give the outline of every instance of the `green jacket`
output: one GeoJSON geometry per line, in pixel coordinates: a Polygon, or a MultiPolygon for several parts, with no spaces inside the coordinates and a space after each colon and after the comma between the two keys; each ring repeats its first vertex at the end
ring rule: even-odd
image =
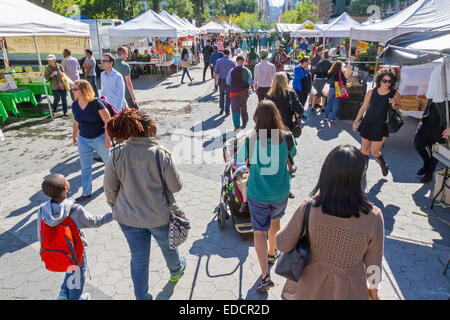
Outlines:
{"type": "Polygon", "coordinates": [[[57,74],[55,77],[51,77],[52,72],[52,67],[49,65],[47,65],[45,69],[44,74],[45,79],[50,81],[50,86],[51,90],[59,90],[58,85],[59,82],[63,82],[61,80],[61,74],[65,73],[64,72],[64,68],[60,65],[62,64],[57,63],[57,74]]]}

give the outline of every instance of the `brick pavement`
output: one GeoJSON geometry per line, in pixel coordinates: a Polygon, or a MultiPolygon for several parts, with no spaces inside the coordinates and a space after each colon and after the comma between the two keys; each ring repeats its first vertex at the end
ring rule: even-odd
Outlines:
{"type": "MultiPolygon", "coordinates": [[[[448,220],[448,210],[437,208],[432,213],[429,208],[432,183],[425,185],[419,183],[415,173],[421,164],[412,147],[412,136],[417,123],[409,118],[400,133],[389,138],[384,150],[386,159],[393,171],[384,179],[376,162],[370,161],[366,190],[372,202],[383,210],[385,221],[385,248],[383,264],[383,281],[380,287],[381,299],[448,299],[450,295],[449,277],[441,274],[450,253],[448,225],[435,218],[413,215],[412,211],[421,211],[448,220]]],[[[152,243],[150,270],[150,290],[156,299],[279,299],[284,280],[272,273],[276,286],[266,295],[256,294],[255,287],[260,273],[252,240],[243,241],[228,221],[225,230],[220,231],[213,211],[219,200],[220,185],[219,176],[224,169],[224,164],[180,164],[179,168],[185,185],[176,198],[191,219],[193,227],[187,242],[180,247],[180,252],[187,257],[188,264],[185,274],[175,286],[168,282],[169,274],[161,253],[156,244],[152,243]]],[[[40,165],[0,184],[0,299],[55,299],[64,275],[47,272],[40,261],[36,233],[35,209],[47,198],[39,190],[42,179],[51,172],[61,172],[67,176],[71,184],[70,198],[80,195],[81,182],[76,148],[72,148],[58,159],[50,159],[48,164],[40,165]]],[[[87,279],[85,291],[90,292],[93,299],[134,299],[129,267],[129,250],[117,223],[113,222],[101,228],[86,230],[88,240],[87,255],[91,277],[87,279]]],[[[320,124],[319,116],[308,112],[308,119],[299,142],[299,152],[295,159],[298,170],[291,189],[297,197],[290,201],[286,215],[281,222],[286,223],[298,205],[314,187],[324,158],[335,145],[347,143],[359,146],[359,137],[350,131],[351,121],[341,121],[329,129],[320,124]]],[[[204,127],[210,130],[217,128],[225,130],[233,127],[231,117],[224,119],[217,116],[216,95],[211,95],[213,85],[210,81],[185,88],[174,100],[184,102],[186,96],[194,100],[192,112],[181,115],[170,114],[158,117],[161,124],[160,141],[171,150],[176,146],[169,134],[176,128],[182,128],[180,117],[193,123],[186,130],[203,121],[204,127]],[[193,88],[202,94],[196,99],[192,94],[193,88]]],[[[93,213],[102,214],[109,211],[101,186],[103,166],[97,163],[94,168],[94,199],[85,207],[93,213]]],[[[175,77],[147,91],[152,95],[149,100],[154,99],[155,91],[162,92],[161,86],[172,86],[177,89],[175,77]]],[[[212,139],[202,143],[205,151],[210,154],[217,147],[212,139]]],[[[249,101],[250,119],[256,106],[256,96],[252,95],[249,101]]],[[[200,70],[193,70],[193,77],[199,80],[200,70]]],[[[144,100],[144,90],[140,94],[144,100]]]]}

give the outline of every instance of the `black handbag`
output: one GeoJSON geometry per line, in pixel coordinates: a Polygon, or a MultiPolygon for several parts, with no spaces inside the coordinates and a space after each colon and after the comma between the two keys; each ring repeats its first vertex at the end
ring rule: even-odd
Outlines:
{"type": "Polygon", "coordinates": [[[289,92],[289,104],[291,113],[293,113],[292,120],[291,131],[295,139],[300,137],[302,133],[301,122],[297,115],[294,111],[293,108],[293,104],[291,95],[289,92]]]}
{"type": "Polygon", "coordinates": [[[278,261],[275,269],[275,273],[291,281],[298,282],[309,258],[310,258],[310,247],[308,233],[308,229],[310,212],[312,203],[312,200],[309,200],[307,205],[303,219],[302,228],[299,239],[294,249],[288,253],[281,253],[278,259],[278,261]]]}
{"type": "Polygon", "coordinates": [[[388,110],[386,123],[387,127],[389,133],[394,133],[398,132],[400,128],[404,125],[404,122],[399,112],[398,111],[393,109],[390,103],[389,104],[389,108],[388,110]]]}

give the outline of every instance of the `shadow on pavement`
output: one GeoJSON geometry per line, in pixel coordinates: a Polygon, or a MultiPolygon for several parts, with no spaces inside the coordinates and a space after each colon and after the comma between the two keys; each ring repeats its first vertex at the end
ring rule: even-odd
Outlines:
{"type": "Polygon", "coordinates": [[[386,205],[376,197],[381,191],[382,186],[388,181],[385,179],[381,179],[367,192],[367,196],[370,202],[380,209],[383,214],[384,222],[385,226],[385,230],[389,231],[389,235],[393,231],[395,219],[394,218],[396,214],[400,211],[400,208],[394,205],[390,204],[386,205]]]}
{"type": "Polygon", "coordinates": [[[198,260],[195,270],[191,291],[189,296],[189,300],[193,300],[192,299],[195,288],[201,263],[203,258],[206,257],[206,273],[209,278],[218,278],[232,275],[239,271],[239,277],[238,300],[241,300],[243,295],[242,293],[243,265],[248,256],[248,251],[251,244],[248,242],[243,242],[238,235],[234,228],[231,227],[231,218],[227,221],[227,225],[224,230],[221,231],[216,220],[217,216],[216,214],[213,219],[209,222],[206,230],[203,235],[203,239],[196,240],[189,251],[190,254],[198,256],[198,260]],[[223,273],[214,273],[211,271],[215,268],[210,268],[209,265],[211,256],[218,256],[225,259],[238,257],[239,261],[235,268],[231,272],[223,273]],[[230,238],[228,242],[224,242],[224,239],[230,238]],[[229,250],[223,250],[225,246],[229,250]]]}
{"type": "Polygon", "coordinates": [[[450,298],[450,287],[449,274],[443,276],[443,270],[450,251],[446,249],[447,255],[440,254],[440,251],[446,251],[435,246],[423,245],[409,242],[405,239],[394,237],[385,239],[384,255],[389,268],[389,270],[383,269],[383,276],[394,289],[396,295],[400,298],[402,297],[407,300],[429,300],[433,299],[446,300],[450,298]],[[398,284],[398,290],[394,284],[398,284]]]}

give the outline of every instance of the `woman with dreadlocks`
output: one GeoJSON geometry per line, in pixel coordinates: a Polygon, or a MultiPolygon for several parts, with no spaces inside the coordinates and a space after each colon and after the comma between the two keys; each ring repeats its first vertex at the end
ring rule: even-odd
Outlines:
{"type": "Polygon", "coordinates": [[[131,254],[131,276],[133,281],[135,296],[137,300],[146,300],[153,299],[148,287],[149,271],[149,264],[151,237],[153,236],[161,249],[170,272],[170,282],[177,282],[182,275],[186,267],[186,259],[179,255],[178,249],[173,250],[169,248],[169,208],[163,192],[163,187],[157,164],[158,157],[162,172],[162,176],[167,186],[169,197],[173,203],[173,193],[180,191],[183,186],[177,169],[172,160],[170,152],[161,147],[155,137],[157,132],[156,121],[149,115],[140,110],[126,109],[110,119],[107,125],[107,131],[113,142],[114,148],[105,170],[104,187],[107,202],[113,209],[113,219],[117,221],[128,242],[131,254]]]}

